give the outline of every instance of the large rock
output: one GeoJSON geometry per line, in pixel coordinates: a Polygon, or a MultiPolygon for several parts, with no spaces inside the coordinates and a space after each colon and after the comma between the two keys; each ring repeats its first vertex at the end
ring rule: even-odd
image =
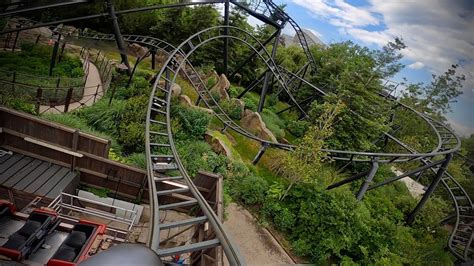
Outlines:
{"type": "Polygon", "coordinates": [[[196,108],[197,109],[205,112],[211,115],[215,114],[214,113],[213,110],[206,108],[194,105],[191,99],[186,95],[183,94],[179,96],[179,102],[188,107],[196,108]]]}
{"type": "Polygon", "coordinates": [[[231,157],[232,155],[230,148],[221,140],[211,135],[210,133],[206,132],[205,137],[205,141],[210,145],[213,151],[219,154],[225,155],[227,157],[231,157]]]}
{"type": "Polygon", "coordinates": [[[274,142],[278,142],[276,138],[273,134],[266,126],[261,117],[259,113],[251,111],[252,110],[246,109],[248,110],[245,110],[243,118],[241,120],[241,126],[258,137],[267,140],[274,142]]]}
{"type": "Polygon", "coordinates": [[[230,97],[229,96],[227,92],[227,91],[230,87],[230,83],[227,78],[223,73],[219,78],[218,82],[213,87],[211,90],[211,94],[213,95],[217,95],[217,98],[218,96],[220,100],[229,100],[230,97]]]}
{"type": "Polygon", "coordinates": [[[180,95],[179,98],[179,102],[188,107],[194,107],[194,106],[190,98],[186,95],[180,95]]]}
{"type": "Polygon", "coordinates": [[[128,45],[127,49],[127,53],[135,57],[141,57],[145,55],[148,51],[148,49],[139,45],[140,44],[133,43],[129,45],[128,45]]]}
{"type": "Polygon", "coordinates": [[[173,96],[177,96],[181,95],[182,89],[177,83],[173,83],[171,86],[172,97],[173,96]]]}

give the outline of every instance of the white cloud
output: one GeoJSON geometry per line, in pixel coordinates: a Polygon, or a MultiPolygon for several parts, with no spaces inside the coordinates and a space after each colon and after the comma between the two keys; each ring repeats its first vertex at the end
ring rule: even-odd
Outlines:
{"type": "Polygon", "coordinates": [[[295,3],[307,9],[313,16],[326,21],[339,29],[340,33],[366,44],[380,47],[396,37],[402,37],[408,48],[403,51],[405,58],[414,62],[410,67],[414,69],[425,68],[435,74],[441,74],[449,68],[452,64],[461,63],[463,67],[458,69],[459,73],[464,74],[466,78],[464,89],[465,97],[472,97],[474,102],[474,79],[470,73],[474,73],[474,25],[474,2],[470,0],[459,0],[455,1],[443,0],[431,0],[427,1],[411,0],[397,1],[375,0],[369,0],[365,6],[354,6],[343,0],[291,0],[295,3]],[[379,30],[368,30],[366,26],[374,26],[379,30]]]}
{"type": "Polygon", "coordinates": [[[422,69],[425,65],[423,63],[419,62],[414,62],[416,63],[413,63],[407,66],[410,68],[413,69],[422,69]]]}
{"type": "Polygon", "coordinates": [[[450,125],[459,136],[466,137],[471,136],[469,135],[474,134],[474,127],[467,126],[463,124],[456,122],[453,120],[448,120],[448,122],[450,125]]]}

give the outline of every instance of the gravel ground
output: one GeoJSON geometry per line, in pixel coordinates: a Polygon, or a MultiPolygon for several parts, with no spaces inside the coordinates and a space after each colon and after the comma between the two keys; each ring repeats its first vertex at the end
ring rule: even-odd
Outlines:
{"type": "MultiPolygon", "coordinates": [[[[259,226],[253,216],[244,208],[232,202],[226,209],[228,215],[227,219],[224,223],[225,228],[239,248],[240,253],[245,259],[248,265],[284,265],[293,264],[292,260],[268,231],[259,226]]],[[[228,265],[225,259],[225,265],[228,265]]]]}

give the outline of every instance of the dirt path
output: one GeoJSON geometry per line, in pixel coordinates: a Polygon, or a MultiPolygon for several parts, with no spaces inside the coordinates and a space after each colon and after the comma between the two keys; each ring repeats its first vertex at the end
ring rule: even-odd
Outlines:
{"type": "MultiPolygon", "coordinates": [[[[254,217],[244,208],[232,202],[226,209],[229,218],[223,223],[226,230],[232,237],[238,247],[241,254],[245,259],[248,265],[276,265],[293,264],[292,260],[286,253],[276,240],[272,236],[268,231],[257,225],[254,217]]],[[[225,265],[228,265],[225,259],[225,265]]]]}
{"type": "MultiPolygon", "coordinates": [[[[84,91],[83,98],[70,104],[68,111],[72,111],[83,106],[90,106],[96,101],[100,99],[103,95],[102,81],[99,72],[97,68],[93,63],[89,62],[89,73],[86,82],[84,91]]],[[[59,105],[52,107],[45,105],[40,105],[40,113],[45,113],[58,114],[64,112],[65,105],[59,105]]]]}

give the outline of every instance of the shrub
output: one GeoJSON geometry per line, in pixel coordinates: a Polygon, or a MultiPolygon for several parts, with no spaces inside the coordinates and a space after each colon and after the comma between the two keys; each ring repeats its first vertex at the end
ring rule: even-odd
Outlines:
{"type": "Polygon", "coordinates": [[[177,117],[181,127],[183,131],[186,135],[186,137],[191,138],[198,139],[202,139],[207,129],[207,127],[210,121],[210,117],[208,113],[195,108],[188,108],[181,105],[173,106],[172,113],[174,117],[177,117]]]}
{"type": "Polygon", "coordinates": [[[237,180],[233,180],[231,191],[232,196],[236,199],[244,203],[249,205],[262,204],[265,199],[265,194],[269,187],[267,182],[263,178],[253,175],[247,175],[242,178],[237,180]]]}
{"type": "Polygon", "coordinates": [[[127,154],[144,151],[145,139],[145,129],[144,124],[135,122],[131,122],[127,124],[121,123],[119,129],[121,133],[116,140],[123,146],[123,152],[127,154]]]}
{"type": "Polygon", "coordinates": [[[252,110],[252,111],[256,112],[258,107],[258,102],[253,99],[249,97],[243,97],[242,100],[243,100],[245,104],[245,108],[248,109],[252,110]]]}
{"type": "Polygon", "coordinates": [[[125,101],[117,100],[112,101],[112,103],[109,107],[108,99],[104,98],[97,102],[93,105],[89,107],[81,109],[77,114],[86,121],[89,126],[97,130],[110,133],[114,135],[118,135],[118,131],[119,125],[122,120],[122,115],[124,114],[127,104],[125,101]]]}
{"type": "Polygon", "coordinates": [[[299,121],[289,121],[286,128],[287,128],[287,130],[295,136],[298,137],[302,137],[305,133],[309,127],[309,122],[301,120],[297,120],[299,121]]]}
{"type": "Polygon", "coordinates": [[[232,119],[236,120],[240,120],[242,115],[242,112],[241,107],[237,101],[238,100],[232,99],[230,100],[225,100],[220,102],[220,105],[225,113],[232,119]]]}
{"type": "Polygon", "coordinates": [[[275,106],[278,102],[279,98],[278,100],[278,94],[274,93],[270,94],[266,97],[266,102],[268,106],[275,106]]]}
{"type": "Polygon", "coordinates": [[[179,156],[185,168],[191,176],[196,175],[199,170],[202,170],[212,172],[223,172],[226,167],[226,157],[218,155],[212,151],[210,145],[203,141],[189,140],[184,141],[177,141],[176,144],[179,156]]]}
{"type": "Polygon", "coordinates": [[[285,125],[284,121],[281,119],[274,113],[267,109],[264,109],[262,114],[262,118],[266,125],[269,130],[274,134],[277,139],[282,139],[285,135],[284,129],[285,125]]]}
{"type": "Polygon", "coordinates": [[[230,87],[228,91],[229,96],[232,98],[235,98],[245,89],[241,87],[231,86],[230,87]]]}

